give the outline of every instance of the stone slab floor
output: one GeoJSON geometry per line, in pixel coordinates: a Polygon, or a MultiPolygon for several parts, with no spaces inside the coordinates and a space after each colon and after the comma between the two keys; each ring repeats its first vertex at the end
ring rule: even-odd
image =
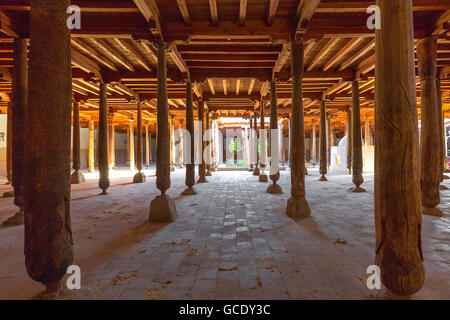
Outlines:
{"type": "MultiPolygon", "coordinates": [[[[215,172],[207,184],[195,185],[199,195],[187,197],[178,196],[184,188],[185,171],[179,168],[172,175],[172,186],[168,193],[175,198],[179,217],[173,224],[151,224],[147,222],[150,201],[158,194],[155,184],[155,177],[149,177],[144,184],[132,184],[132,174],[124,170],[118,171],[107,196],[100,196],[96,180],[92,179],[82,185],[73,186],[71,208],[74,243],[75,264],[81,267],[82,288],[77,297],[111,299],[373,299],[377,293],[366,288],[366,269],[374,260],[373,175],[366,175],[364,186],[368,192],[360,195],[350,192],[351,176],[344,173],[328,174],[329,182],[319,182],[318,169],[310,168],[310,175],[306,177],[307,196],[312,212],[312,217],[296,222],[284,215],[283,210],[290,191],[290,171],[282,171],[280,184],[285,192],[281,195],[270,195],[265,192],[268,183],[260,183],[250,172],[215,172]]],[[[423,216],[423,246],[427,276],[424,288],[412,298],[419,299],[450,299],[450,191],[442,191],[441,208],[444,212],[444,218],[423,216]]],[[[25,269],[23,250],[23,226],[0,228],[0,299],[30,299],[43,290],[43,286],[30,279],[25,269]]],[[[16,212],[11,198],[0,199],[0,222],[16,212]]],[[[11,190],[10,186],[1,185],[0,192],[11,190]]],[[[450,187],[449,179],[443,183],[450,187]]]]}

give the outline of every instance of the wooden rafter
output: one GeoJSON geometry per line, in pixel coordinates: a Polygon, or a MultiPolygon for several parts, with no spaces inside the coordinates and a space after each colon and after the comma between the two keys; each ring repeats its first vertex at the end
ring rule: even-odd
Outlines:
{"type": "Polygon", "coordinates": [[[239,18],[239,24],[240,26],[244,26],[245,24],[247,9],[247,0],[240,0],[239,18]]]}
{"type": "Polygon", "coordinates": [[[239,95],[240,87],[240,79],[237,79],[236,82],[236,95],[239,95]]]}
{"type": "Polygon", "coordinates": [[[227,80],[225,79],[223,79],[222,83],[223,81],[223,91],[226,96],[227,94],[227,80]]]}
{"type": "Polygon", "coordinates": [[[160,13],[155,0],[133,0],[133,1],[144,17],[149,24],[149,28],[154,37],[159,38],[159,39],[163,38],[163,34],[161,26],[161,20],[160,13]]]}
{"type": "Polygon", "coordinates": [[[209,0],[209,4],[211,17],[211,22],[212,20],[213,25],[218,25],[219,20],[218,17],[217,1],[215,0],[209,0]]]}
{"type": "Polygon", "coordinates": [[[351,39],[345,44],[343,48],[342,48],[325,64],[323,68],[323,71],[327,71],[337,63],[341,61],[346,54],[348,53],[360,43],[365,39],[363,38],[355,38],[351,39]]]}
{"type": "Polygon", "coordinates": [[[248,95],[251,95],[252,94],[255,82],[255,79],[251,79],[250,82],[250,83],[248,91],[248,95]]]}
{"type": "Polygon", "coordinates": [[[375,40],[372,40],[369,44],[365,46],[357,53],[342,63],[340,67],[339,66],[339,71],[341,71],[345,69],[354,63],[365,55],[371,51],[375,48],[375,40]]]}
{"type": "Polygon", "coordinates": [[[129,70],[133,72],[134,72],[134,69],[132,65],[125,61],[125,59],[115,52],[114,48],[105,40],[100,39],[90,38],[91,43],[92,42],[98,47],[102,50],[103,50],[106,55],[115,61],[129,70]]]}
{"type": "Polygon", "coordinates": [[[277,9],[279,4],[279,0],[270,0],[268,16],[267,21],[267,25],[270,26],[271,26],[273,21],[276,14],[277,9]]]}
{"type": "Polygon", "coordinates": [[[186,0],[177,0],[178,7],[182,16],[183,19],[186,25],[191,25],[191,20],[186,2],[186,0]]]}
{"type": "Polygon", "coordinates": [[[310,71],[319,64],[321,60],[329,51],[331,49],[341,40],[338,38],[331,38],[333,39],[329,39],[322,49],[313,59],[312,63],[308,66],[307,71],[310,71]]]}
{"type": "Polygon", "coordinates": [[[214,83],[212,79],[208,79],[207,81],[211,92],[214,96],[215,94],[215,92],[214,83]]]}
{"type": "Polygon", "coordinates": [[[295,33],[295,35],[303,35],[307,30],[309,22],[316,9],[319,5],[321,0],[301,0],[299,4],[297,12],[298,14],[298,21],[295,33]]]}
{"type": "Polygon", "coordinates": [[[138,52],[128,43],[123,39],[115,38],[116,43],[124,50],[130,55],[135,58],[138,63],[145,69],[148,71],[152,71],[152,69],[147,63],[139,52],[138,52]]]}
{"type": "Polygon", "coordinates": [[[189,69],[178,50],[176,44],[172,43],[169,48],[169,54],[176,65],[182,74],[185,79],[190,79],[190,74],[189,69]]]}
{"type": "Polygon", "coordinates": [[[113,62],[106,58],[101,58],[97,52],[91,47],[85,43],[81,43],[80,44],[79,39],[73,38],[71,40],[72,45],[77,48],[77,50],[86,54],[93,58],[108,68],[117,72],[118,70],[114,64],[113,62]]]}

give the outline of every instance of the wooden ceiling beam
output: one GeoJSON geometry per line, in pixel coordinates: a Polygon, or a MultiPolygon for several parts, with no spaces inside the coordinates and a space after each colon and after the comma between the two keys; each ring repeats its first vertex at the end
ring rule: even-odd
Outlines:
{"type": "Polygon", "coordinates": [[[177,0],[178,7],[180,11],[182,17],[186,25],[191,25],[191,20],[186,2],[186,0],[177,0]]]}
{"type": "Polygon", "coordinates": [[[212,79],[208,79],[207,81],[211,92],[213,96],[214,95],[216,94],[215,92],[214,83],[212,79]]]}
{"type": "Polygon", "coordinates": [[[125,51],[137,61],[139,65],[140,65],[145,69],[150,72],[154,70],[149,66],[140,53],[135,50],[132,46],[123,39],[115,38],[114,41],[125,51]]]}
{"type": "Polygon", "coordinates": [[[340,67],[339,66],[339,71],[341,71],[349,67],[350,66],[359,59],[366,55],[367,54],[375,48],[375,40],[372,40],[369,44],[365,46],[357,53],[342,63],[340,67]]]}
{"type": "Polygon", "coordinates": [[[110,69],[115,71],[117,72],[118,70],[114,64],[113,62],[108,59],[103,58],[99,57],[99,54],[91,47],[85,43],[81,43],[78,39],[74,38],[71,41],[72,45],[75,46],[78,50],[83,52],[91,57],[95,59],[102,64],[110,69]]]}
{"type": "Polygon", "coordinates": [[[134,71],[134,67],[123,59],[118,53],[116,53],[114,48],[108,43],[107,44],[107,40],[98,39],[94,38],[90,38],[91,43],[92,42],[102,50],[103,50],[106,55],[130,71],[134,71]]]}
{"type": "Polygon", "coordinates": [[[332,39],[328,39],[327,43],[324,46],[319,52],[313,59],[311,64],[307,67],[307,71],[310,71],[319,64],[321,60],[329,51],[331,49],[341,40],[338,38],[330,38],[332,39]]]}
{"type": "Polygon", "coordinates": [[[144,17],[149,24],[149,29],[153,36],[157,39],[163,39],[163,31],[161,27],[161,18],[160,13],[155,0],[133,0],[133,1],[144,17]]]}
{"type": "Polygon", "coordinates": [[[365,39],[363,38],[353,38],[348,41],[323,67],[323,71],[327,71],[337,63],[341,61],[346,54],[347,54],[360,43],[365,39]]]}
{"type": "Polygon", "coordinates": [[[211,17],[211,22],[212,20],[213,25],[217,26],[219,21],[218,15],[217,2],[216,0],[209,0],[209,4],[211,17]]]}
{"type": "Polygon", "coordinates": [[[200,53],[211,54],[215,53],[220,54],[226,53],[239,54],[251,53],[268,54],[277,54],[281,52],[282,48],[282,44],[258,44],[253,44],[243,45],[241,44],[237,45],[219,44],[210,45],[206,44],[178,44],[177,47],[182,54],[187,53],[200,53]]]}
{"type": "Polygon", "coordinates": [[[222,82],[223,84],[223,89],[224,95],[227,95],[227,80],[225,79],[224,78],[222,82]]]}
{"type": "Polygon", "coordinates": [[[239,95],[240,87],[240,81],[242,80],[238,79],[236,81],[236,91],[235,89],[236,95],[239,95]]]}
{"type": "Polygon", "coordinates": [[[266,24],[268,25],[266,26],[271,26],[273,21],[276,14],[279,3],[279,0],[270,0],[268,16],[266,24]]]}
{"type": "Polygon", "coordinates": [[[322,0],[300,0],[300,2],[297,10],[298,16],[298,21],[295,33],[296,38],[298,36],[303,37],[303,36],[306,32],[308,28],[309,23],[316,9],[319,5],[321,1],[322,0]]]}
{"type": "Polygon", "coordinates": [[[248,1],[246,0],[240,0],[239,18],[239,26],[244,26],[245,24],[246,19],[247,7],[248,1]]]}
{"type": "Polygon", "coordinates": [[[265,53],[249,54],[228,54],[206,53],[182,53],[181,56],[184,61],[212,61],[225,62],[229,61],[244,62],[269,62],[278,60],[278,55],[273,53],[263,54],[265,53]]]}
{"type": "Polygon", "coordinates": [[[92,74],[99,79],[103,79],[100,71],[100,67],[96,63],[72,48],[71,50],[71,54],[72,64],[88,73],[92,74]]]}
{"type": "Polygon", "coordinates": [[[249,88],[248,91],[248,95],[251,95],[254,87],[255,81],[255,79],[251,79],[250,82],[249,88]]]}
{"type": "Polygon", "coordinates": [[[177,46],[173,43],[171,43],[169,47],[169,54],[176,65],[182,74],[184,79],[189,80],[190,78],[190,73],[189,69],[178,50],[177,51],[177,46]]]}

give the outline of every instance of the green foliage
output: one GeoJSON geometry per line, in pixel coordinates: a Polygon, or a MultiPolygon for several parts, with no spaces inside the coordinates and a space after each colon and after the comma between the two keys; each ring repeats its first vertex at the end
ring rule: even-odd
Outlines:
{"type": "Polygon", "coordinates": [[[228,150],[233,153],[235,152],[239,152],[243,150],[243,147],[239,140],[235,136],[230,142],[229,147],[228,145],[228,150]]]}

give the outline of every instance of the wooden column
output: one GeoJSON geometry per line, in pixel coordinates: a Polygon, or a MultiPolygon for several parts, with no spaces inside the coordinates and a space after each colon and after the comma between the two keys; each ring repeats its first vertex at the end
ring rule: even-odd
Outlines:
{"type": "Polygon", "coordinates": [[[352,145],[353,155],[352,162],[353,172],[352,181],[355,186],[351,192],[365,192],[365,189],[361,188],[360,186],[364,181],[362,174],[363,163],[362,158],[362,138],[361,134],[360,111],[359,86],[358,81],[352,81],[352,113],[353,117],[352,126],[352,145]]]}
{"type": "Polygon", "coordinates": [[[175,116],[171,115],[170,130],[170,171],[175,171],[175,165],[174,167],[175,161],[175,143],[174,130],[175,132],[174,125],[174,117],[175,116]]]}
{"type": "Polygon", "coordinates": [[[370,134],[371,136],[370,129],[370,122],[369,118],[366,118],[365,121],[365,146],[370,146],[370,134]]]}
{"type": "Polygon", "coordinates": [[[148,122],[145,127],[146,131],[146,168],[149,168],[151,159],[151,134],[148,127],[149,127],[148,122]]]}
{"type": "Polygon", "coordinates": [[[205,130],[205,125],[204,114],[205,116],[204,107],[204,101],[199,101],[198,104],[198,120],[200,123],[199,133],[200,145],[200,155],[198,168],[199,178],[197,182],[198,183],[205,183],[207,182],[206,177],[206,166],[204,157],[205,145],[204,137],[203,137],[205,130]]]}
{"type": "Polygon", "coordinates": [[[94,120],[89,120],[89,141],[88,160],[88,168],[89,172],[94,172],[95,170],[95,157],[94,152],[95,148],[94,144],[95,144],[94,134],[95,134],[94,120]]]}
{"type": "Polygon", "coordinates": [[[304,122],[303,97],[303,78],[304,44],[302,40],[294,40],[292,44],[291,56],[292,88],[292,100],[290,148],[291,184],[291,197],[287,200],[286,213],[290,218],[304,218],[310,216],[311,211],[305,197],[305,155],[304,122]]]}
{"type": "Polygon", "coordinates": [[[317,123],[313,122],[312,129],[312,164],[315,166],[317,162],[317,150],[316,133],[316,124],[317,123]]]}
{"type": "Polygon", "coordinates": [[[79,111],[79,101],[73,101],[73,132],[72,155],[72,167],[74,171],[71,176],[71,184],[79,184],[85,182],[85,178],[83,174],[79,171],[81,166],[80,163],[80,134],[79,111]]]}
{"type": "Polygon", "coordinates": [[[157,149],[156,172],[156,186],[161,191],[161,195],[156,196],[151,202],[150,206],[149,219],[150,222],[173,222],[177,216],[177,212],[174,200],[166,194],[166,190],[170,188],[171,181],[170,178],[170,139],[168,119],[169,115],[168,110],[167,76],[166,55],[167,44],[160,40],[157,44],[158,49],[157,56],[157,133],[157,149]]]}
{"type": "Polygon", "coordinates": [[[376,69],[375,90],[377,105],[375,109],[375,195],[376,263],[381,269],[381,279],[386,288],[398,295],[405,296],[413,295],[423,286],[425,275],[421,245],[422,218],[420,208],[420,176],[418,156],[418,123],[416,97],[414,51],[414,38],[412,0],[377,0],[376,4],[380,6],[382,28],[376,31],[376,69]]]}
{"type": "Polygon", "coordinates": [[[254,167],[253,174],[255,176],[259,176],[260,172],[258,164],[259,160],[258,144],[258,140],[257,121],[257,115],[256,110],[255,110],[253,118],[254,131],[253,132],[253,139],[254,149],[253,149],[256,155],[255,158],[256,162],[254,167]]]}
{"type": "Polygon", "coordinates": [[[254,169],[254,159],[253,161],[254,156],[254,152],[253,147],[254,149],[253,132],[253,120],[251,116],[250,115],[249,124],[249,129],[248,134],[249,132],[249,171],[253,171],[254,169]]]}
{"type": "Polygon", "coordinates": [[[136,161],[136,167],[138,171],[134,176],[133,179],[133,183],[142,183],[146,181],[146,177],[144,173],[141,171],[143,167],[143,153],[142,146],[143,148],[142,135],[142,109],[141,102],[138,98],[137,105],[137,146],[136,150],[137,154],[136,161]]]}
{"type": "Polygon", "coordinates": [[[129,164],[130,171],[135,171],[135,157],[134,138],[134,119],[129,119],[129,164]]]}
{"type": "Polygon", "coordinates": [[[25,260],[28,273],[33,279],[46,285],[47,291],[53,293],[58,290],[60,279],[66,274],[67,268],[73,261],[71,226],[70,219],[70,169],[71,105],[72,91],[70,54],[71,56],[70,31],[66,26],[67,8],[70,4],[69,0],[54,1],[32,0],[29,23],[30,39],[30,63],[26,138],[24,172],[25,244],[25,260]]]}
{"type": "Polygon", "coordinates": [[[127,129],[126,128],[127,134],[127,147],[126,145],[127,153],[126,165],[129,166],[130,164],[130,134],[129,125],[127,129]]]}
{"type": "Polygon", "coordinates": [[[280,131],[281,149],[281,164],[284,168],[285,165],[286,159],[286,151],[285,142],[284,129],[284,125],[281,121],[280,126],[280,131]]]}
{"type": "Polygon", "coordinates": [[[327,167],[329,168],[331,164],[331,155],[332,137],[332,132],[331,121],[331,117],[327,117],[327,122],[326,120],[327,128],[327,167]]]}
{"type": "Polygon", "coordinates": [[[184,148],[183,143],[184,145],[183,136],[183,119],[180,119],[179,121],[180,125],[179,136],[179,168],[183,168],[183,148],[184,148]]]}
{"type": "MultiPolygon", "coordinates": [[[[12,183],[12,102],[8,102],[7,113],[7,138],[6,145],[7,143],[6,158],[6,175],[8,182],[8,183],[12,183]]],[[[11,197],[12,195],[8,196],[11,197]]]]}
{"type": "Polygon", "coordinates": [[[266,190],[269,193],[278,194],[282,193],[282,189],[277,183],[280,177],[279,168],[279,141],[278,120],[277,97],[277,92],[276,83],[273,79],[270,84],[270,144],[271,155],[270,164],[270,178],[272,182],[272,186],[270,184],[266,190]]]}
{"type": "Polygon", "coordinates": [[[102,190],[101,194],[105,195],[108,188],[110,184],[109,180],[108,159],[108,144],[107,121],[107,107],[106,84],[101,83],[99,96],[100,100],[99,105],[99,121],[98,144],[98,157],[99,179],[99,186],[102,190]]]}
{"type": "Polygon", "coordinates": [[[417,54],[421,87],[421,144],[420,148],[421,170],[421,187],[422,213],[428,215],[437,216],[439,217],[443,215],[442,211],[436,207],[440,202],[439,186],[441,179],[442,156],[441,149],[442,144],[440,137],[442,133],[437,94],[436,80],[437,66],[437,42],[435,37],[429,37],[418,40],[417,44],[417,54]]]}
{"type": "Polygon", "coordinates": [[[115,167],[115,136],[114,119],[114,115],[113,111],[112,111],[108,113],[108,165],[109,169],[114,169],[115,167]]]}
{"type": "Polygon", "coordinates": [[[353,149],[352,144],[352,112],[350,108],[346,110],[347,116],[347,126],[346,124],[347,130],[347,165],[348,173],[351,174],[352,170],[352,153],[353,149]]]}
{"type": "Polygon", "coordinates": [[[211,144],[211,139],[210,120],[210,115],[209,111],[206,111],[206,117],[205,121],[206,131],[205,130],[206,136],[203,138],[206,138],[205,145],[205,150],[207,151],[205,156],[206,168],[206,176],[211,176],[211,150],[210,152],[211,144]]]}
{"type": "Polygon", "coordinates": [[[188,81],[186,84],[186,129],[189,134],[187,143],[188,149],[187,147],[188,153],[186,156],[186,176],[185,183],[187,187],[182,193],[182,195],[194,195],[198,193],[194,190],[195,180],[195,151],[194,138],[195,134],[194,129],[194,122],[193,101],[192,86],[192,82],[188,81]]]}
{"type": "Polygon", "coordinates": [[[13,226],[22,225],[24,222],[24,196],[23,192],[24,178],[24,159],[26,140],[26,131],[27,127],[26,116],[28,92],[27,65],[27,44],[25,39],[21,39],[15,38],[13,45],[13,58],[11,103],[8,108],[10,110],[8,116],[9,123],[7,137],[9,144],[7,147],[9,149],[8,156],[10,178],[14,191],[14,204],[20,209],[17,213],[3,222],[4,225],[13,226]]]}
{"type": "MultiPolygon", "coordinates": [[[[440,148],[441,153],[440,176],[440,183],[444,180],[447,163],[447,154],[445,138],[445,131],[444,116],[442,102],[442,95],[440,81],[438,77],[436,80],[436,85],[437,97],[439,117],[440,127],[440,148]]],[[[439,187],[440,190],[449,190],[446,186],[441,184],[439,187]]]]}
{"type": "Polygon", "coordinates": [[[260,128],[259,132],[260,148],[260,167],[259,182],[267,182],[268,178],[266,174],[265,175],[265,170],[267,163],[267,150],[266,146],[267,140],[266,141],[267,135],[267,133],[265,129],[265,112],[264,101],[261,100],[260,105],[260,128]]]}
{"type": "Polygon", "coordinates": [[[319,141],[320,149],[320,156],[319,154],[320,162],[320,169],[319,171],[321,175],[320,181],[327,181],[327,178],[325,176],[327,173],[327,147],[326,124],[326,103],[325,99],[322,99],[320,109],[320,143],[319,141]]]}

